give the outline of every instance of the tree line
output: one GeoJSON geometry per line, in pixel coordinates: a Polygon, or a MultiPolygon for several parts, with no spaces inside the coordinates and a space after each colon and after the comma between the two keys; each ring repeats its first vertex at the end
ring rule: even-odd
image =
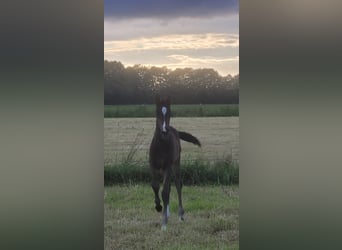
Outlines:
{"type": "Polygon", "coordinates": [[[140,65],[125,67],[121,62],[104,60],[104,105],[129,104],[150,104],[154,102],[154,97],[156,93],[171,96],[173,103],[178,104],[235,104],[239,103],[239,75],[233,76],[230,75],[224,76],[219,75],[214,69],[199,69],[185,68],[172,70],[165,67],[148,67],[140,65]]]}

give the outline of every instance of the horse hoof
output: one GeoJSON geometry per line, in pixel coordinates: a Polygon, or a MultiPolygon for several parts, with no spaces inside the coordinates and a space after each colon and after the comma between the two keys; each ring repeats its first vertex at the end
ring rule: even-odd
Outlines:
{"type": "Polygon", "coordinates": [[[160,205],[156,205],[155,208],[157,211],[157,212],[161,212],[162,210],[162,206],[160,205]]]}
{"type": "Polygon", "coordinates": [[[161,229],[162,231],[166,231],[167,228],[166,225],[162,225],[161,229]]]}

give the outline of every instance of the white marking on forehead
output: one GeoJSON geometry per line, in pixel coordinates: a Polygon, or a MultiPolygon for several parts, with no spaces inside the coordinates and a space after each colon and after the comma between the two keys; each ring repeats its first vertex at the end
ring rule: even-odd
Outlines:
{"type": "Polygon", "coordinates": [[[163,132],[166,132],[166,125],[164,120],[163,125],[163,129],[162,127],[163,132]]]}
{"type": "Polygon", "coordinates": [[[163,132],[167,132],[166,129],[165,116],[167,112],[167,109],[164,105],[161,110],[163,115],[164,119],[162,130],[163,132]]]}

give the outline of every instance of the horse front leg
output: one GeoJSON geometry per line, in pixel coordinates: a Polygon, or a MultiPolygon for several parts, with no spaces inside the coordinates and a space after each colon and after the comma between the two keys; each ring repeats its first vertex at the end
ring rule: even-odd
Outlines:
{"type": "Polygon", "coordinates": [[[163,186],[162,195],[163,203],[164,207],[162,217],[162,230],[166,230],[166,227],[170,213],[169,208],[169,202],[171,178],[171,171],[168,167],[166,171],[165,169],[164,176],[163,186]]]}
{"type": "Polygon", "coordinates": [[[157,212],[161,212],[162,211],[162,207],[160,203],[159,192],[160,185],[157,171],[153,170],[152,171],[152,180],[151,185],[155,195],[155,210],[156,208],[157,212]]]}

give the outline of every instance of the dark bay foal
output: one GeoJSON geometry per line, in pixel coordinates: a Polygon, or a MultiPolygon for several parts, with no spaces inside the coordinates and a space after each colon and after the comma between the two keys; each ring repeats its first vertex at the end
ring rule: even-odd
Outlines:
{"type": "Polygon", "coordinates": [[[178,212],[179,218],[182,222],[184,219],[184,210],[182,204],[181,189],[182,191],[182,181],[180,175],[180,154],[181,152],[180,139],[190,142],[199,146],[202,146],[197,138],[188,133],[179,131],[169,125],[171,112],[170,103],[170,99],[168,98],[161,99],[160,97],[156,97],[156,126],[153,138],[150,146],[149,159],[152,181],[151,185],[155,195],[155,208],[160,213],[163,208],[162,218],[162,230],[165,230],[169,215],[169,197],[171,185],[171,178],[173,173],[175,178],[175,182],[178,195],[179,208],[178,212]],[[164,208],[160,204],[159,192],[160,182],[160,173],[163,178],[163,184],[162,197],[164,208]]]}

